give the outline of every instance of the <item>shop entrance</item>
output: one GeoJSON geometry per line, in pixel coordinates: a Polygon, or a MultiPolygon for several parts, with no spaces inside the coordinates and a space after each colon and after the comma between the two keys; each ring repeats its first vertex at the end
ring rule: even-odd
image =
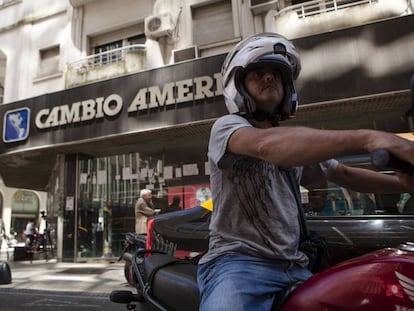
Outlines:
{"type": "Polygon", "coordinates": [[[40,225],[39,216],[39,200],[37,196],[34,192],[25,190],[17,190],[14,194],[12,198],[11,206],[12,210],[11,221],[10,233],[14,234],[18,242],[25,242],[25,237],[23,233],[29,220],[34,220],[36,229],[39,230],[40,225]]]}
{"type": "Polygon", "coordinates": [[[206,200],[210,195],[207,175],[204,169],[205,161],[186,164],[168,161],[163,153],[150,155],[136,152],[130,153],[100,157],[92,157],[78,156],[77,208],[76,219],[78,230],[75,249],[77,258],[88,257],[102,257],[107,258],[119,256],[122,252],[124,239],[126,233],[135,231],[135,213],[134,208],[141,189],[151,189],[156,213],[166,212],[174,197],[179,197],[179,209],[191,208],[206,200]]]}
{"type": "Polygon", "coordinates": [[[112,257],[111,244],[111,231],[112,219],[110,209],[108,205],[107,168],[106,158],[85,158],[81,157],[79,161],[79,171],[78,192],[79,194],[77,208],[77,257],[112,257]]]}
{"type": "Polygon", "coordinates": [[[139,168],[142,164],[138,152],[104,157],[90,158],[79,158],[79,166],[78,199],[77,218],[78,227],[77,246],[77,257],[109,257],[118,256],[123,248],[123,240],[126,233],[135,231],[134,205],[138,197],[139,187],[139,168]]]}

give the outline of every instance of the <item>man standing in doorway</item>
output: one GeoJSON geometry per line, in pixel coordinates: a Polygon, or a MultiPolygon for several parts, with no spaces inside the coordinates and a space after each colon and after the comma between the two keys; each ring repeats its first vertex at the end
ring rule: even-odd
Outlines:
{"type": "Polygon", "coordinates": [[[147,234],[147,218],[151,216],[155,215],[154,206],[152,200],[152,194],[151,190],[147,189],[140,190],[140,196],[135,206],[135,219],[136,217],[135,232],[138,234],[147,234]]]}

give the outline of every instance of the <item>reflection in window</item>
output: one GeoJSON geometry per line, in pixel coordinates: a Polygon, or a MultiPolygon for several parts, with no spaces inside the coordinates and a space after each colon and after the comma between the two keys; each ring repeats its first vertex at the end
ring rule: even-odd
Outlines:
{"type": "Polygon", "coordinates": [[[133,232],[135,227],[135,218],[134,207],[140,191],[145,188],[152,190],[155,209],[165,211],[175,195],[180,198],[180,209],[195,207],[206,200],[211,196],[210,187],[207,176],[199,163],[165,163],[165,155],[151,156],[136,152],[96,158],[84,158],[79,161],[79,177],[78,226],[80,230],[78,234],[78,257],[108,257],[114,254],[119,255],[122,250],[124,237],[127,232],[133,232]],[[98,232],[97,228],[101,228],[98,232]]]}
{"type": "Polygon", "coordinates": [[[414,200],[412,195],[408,193],[382,194],[364,193],[356,192],[339,186],[330,182],[326,186],[310,191],[302,188],[302,202],[308,214],[316,216],[339,216],[362,215],[387,215],[414,214],[414,200]]]}

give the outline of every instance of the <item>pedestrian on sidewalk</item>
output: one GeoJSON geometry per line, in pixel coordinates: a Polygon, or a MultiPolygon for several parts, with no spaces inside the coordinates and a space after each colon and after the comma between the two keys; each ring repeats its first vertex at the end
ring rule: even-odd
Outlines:
{"type": "Polygon", "coordinates": [[[4,222],[2,218],[0,218],[0,253],[1,255],[2,244],[3,238],[7,238],[6,237],[5,225],[4,222]]]}
{"type": "Polygon", "coordinates": [[[152,191],[148,189],[142,189],[140,192],[140,196],[136,203],[135,208],[135,215],[136,221],[135,230],[137,234],[147,234],[147,218],[151,216],[155,215],[154,206],[152,199],[152,191]]]}
{"type": "Polygon", "coordinates": [[[32,247],[34,238],[34,235],[36,232],[35,224],[33,219],[29,220],[26,226],[26,228],[24,232],[25,238],[26,236],[26,241],[27,245],[29,248],[32,247]]]}

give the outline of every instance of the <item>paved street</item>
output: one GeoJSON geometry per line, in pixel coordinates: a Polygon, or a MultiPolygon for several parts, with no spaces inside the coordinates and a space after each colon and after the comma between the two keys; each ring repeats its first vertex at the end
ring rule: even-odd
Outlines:
{"type": "MultiPolygon", "coordinates": [[[[19,310],[126,310],[126,306],[110,302],[109,295],[112,290],[133,290],[125,281],[123,274],[123,262],[117,262],[115,258],[113,261],[104,260],[92,262],[81,262],[77,263],[67,262],[58,262],[54,260],[36,260],[31,263],[26,261],[9,262],[13,281],[9,284],[0,284],[0,311],[19,310]]],[[[2,253],[0,258],[2,262],[6,261],[6,254],[2,253]]]]}
{"type": "Polygon", "coordinates": [[[87,310],[120,311],[127,310],[126,306],[124,305],[112,303],[109,299],[107,294],[89,295],[82,293],[70,292],[30,290],[9,289],[9,290],[0,288],[0,311],[48,311],[57,310],[76,311],[87,310]]]}

